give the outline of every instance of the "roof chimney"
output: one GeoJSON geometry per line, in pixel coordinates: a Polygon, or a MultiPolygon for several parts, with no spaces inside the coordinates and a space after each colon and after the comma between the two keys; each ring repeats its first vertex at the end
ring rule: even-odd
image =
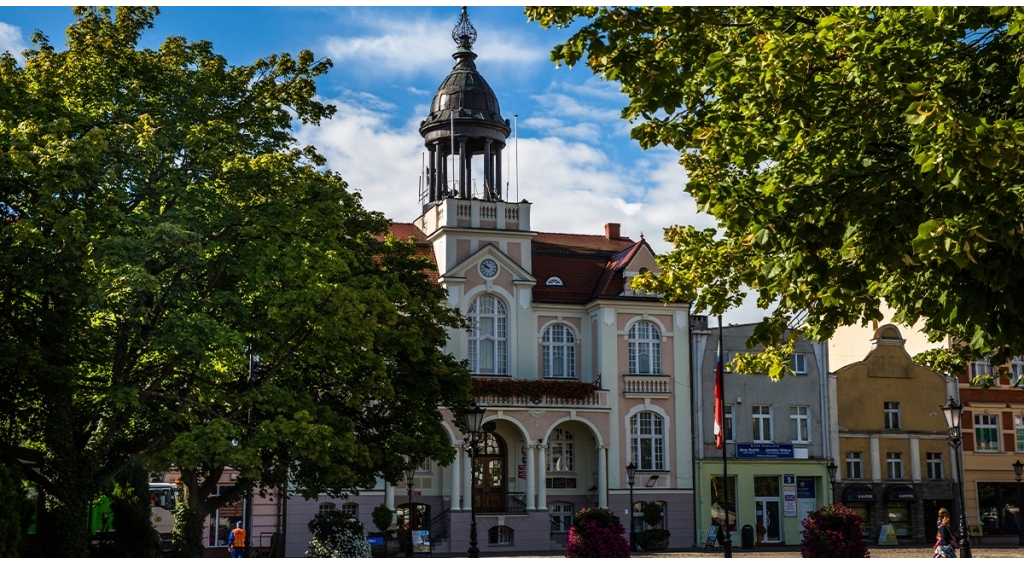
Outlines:
{"type": "Polygon", "coordinates": [[[605,234],[608,239],[612,240],[620,238],[620,223],[606,223],[604,227],[605,227],[605,234]]]}

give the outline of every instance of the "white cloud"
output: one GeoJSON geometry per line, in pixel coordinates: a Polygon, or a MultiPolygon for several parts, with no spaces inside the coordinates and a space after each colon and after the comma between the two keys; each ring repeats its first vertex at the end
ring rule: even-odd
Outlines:
{"type": "Polygon", "coordinates": [[[27,47],[23,39],[21,29],[17,27],[0,21],[0,52],[6,51],[11,53],[18,61],[22,61],[22,53],[27,47]]]}
{"type": "MultiPolygon", "coordinates": [[[[407,76],[424,74],[443,76],[453,63],[451,55],[455,48],[450,36],[451,21],[425,18],[409,19],[397,19],[377,11],[374,17],[360,18],[354,22],[368,28],[367,32],[358,36],[331,36],[324,39],[324,51],[336,63],[342,63],[360,68],[364,73],[393,75],[397,73],[407,76]]],[[[510,67],[525,68],[547,60],[548,52],[543,48],[530,44],[523,38],[509,31],[484,27],[478,28],[479,38],[473,49],[491,67],[510,67]]]]}

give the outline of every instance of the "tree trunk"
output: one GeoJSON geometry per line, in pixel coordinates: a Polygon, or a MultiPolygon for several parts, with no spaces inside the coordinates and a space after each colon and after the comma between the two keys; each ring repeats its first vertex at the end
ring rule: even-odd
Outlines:
{"type": "Polygon", "coordinates": [[[172,531],[172,555],[181,558],[202,558],[205,554],[205,546],[203,541],[204,525],[208,511],[201,498],[196,478],[183,473],[179,486],[182,491],[175,509],[174,520],[172,531]]]}
{"type": "Polygon", "coordinates": [[[90,500],[85,495],[78,495],[69,488],[61,493],[65,497],[59,498],[55,495],[48,496],[51,504],[48,510],[48,521],[49,529],[47,537],[47,546],[43,547],[43,553],[53,557],[68,558],[80,558],[89,556],[90,531],[90,500]]]}

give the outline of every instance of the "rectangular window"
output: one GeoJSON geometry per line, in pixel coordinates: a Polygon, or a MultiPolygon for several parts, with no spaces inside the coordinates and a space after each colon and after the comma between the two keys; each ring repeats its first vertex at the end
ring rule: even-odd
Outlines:
{"type": "Polygon", "coordinates": [[[884,402],[884,419],[885,429],[894,430],[900,429],[900,410],[898,402],[884,402]]]}
{"type": "Polygon", "coordinates": [[[992,374],[992,368],[986,356],[985,358],[971,362],[971,376],[975,378],[983,376],[988,376],[992,374]]]}
{"type": "Polygon", "coordinates": [[[1019,356],[1012,359],[1011,364],[1011,385],[1015,387],[1024,387],[1024,357],[1019,356]]]}
{"type": "Polygon", "coordinates": [[[942,453],[926,453],[927,474],[929,479],[933,479],[938,480],[943,478],[942,453]]]}
{"type": "MultiPolygon", "coordinates": [[[[733,372],[729,366],[729,362],[734,358],[734,352],[730,351],[723,351],[722,355],[723,369],[724,374],[733,372]]],[[[717,363],[718,357],[717,351],[715,355],[717,363]]]]}
{"type": "Polygon", "coordinates": [[[999,439],[1000,432],[999,429],[998,415],[975,415],[975,452],[1000,452],[999,439]]]}
{"type": "Polygon", "coordinates": [[[795,374],[802,375],[807,373],[806,365],[806,361],[805,354],[801,353],[795,353],[791,355],[791,367],[795,374]]]}
{"type": "Polygon", "coordinates": [[[568,533],[571,529],[573,514],[573,505],[568,503],[556,503],[551,505],[550,504],[551,530],[552,533],[568,533]]]}
{"type": "Polygon", "coordinates": [[[773,435],[771,411],[771,407],[767,405],[752,405],[753,437],[753,442],[771,442],[773,435]]]}
{"type": "Polygon", "coordinates": [[[724,435],[726,442],[734,442],[735,440],[733,433],[734,425],[732,405],[724,405],[724,435]]]}
{"type": "Polygon", "coordinates": [[[887,453],[887,464],[888,478],[891,480],[902,480],[904,477],[902,459],[902,453],[887,453]]]}
{"type": "Polygon", "coordinates": [[[863,479],[862,466],[862,457],[860,452],[846,452],[846,478],[850,480],[859,480],[863,479]]]}
{"type": "Polygon", "coordinates": [[[791,440],[795,443],[810,443],[810,438],[809,415],[808,407],[804,406],[792,406],[790,409],[791,431],[791,440]]]}
{"type": "Polygon", "coordinates": [[[1016,449],[1017,452],[1024,452],[1024,416],[1015,416],[1015,427],[1016,449]]]}

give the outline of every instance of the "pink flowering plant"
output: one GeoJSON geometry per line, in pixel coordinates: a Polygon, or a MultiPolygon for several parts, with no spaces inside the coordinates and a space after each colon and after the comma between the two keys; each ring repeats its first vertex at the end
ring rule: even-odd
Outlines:
{"type": "Polygon", "coordinates": [[[869,552],[861,531],[862,518],[851,509],[839,504],[824,506],[809,514],[803,522],[804,534],[800,545],[802,558],[869,558],[869,552]]]}
{"type": "Polygon", "coordinates": [[[566,558],[630,558],[630,548],[625,536],[626,532],[618,517],[606,509],[598,508],[584,508],[575,514],[573,524],[570,530],[566,554],[566,558]]]}

